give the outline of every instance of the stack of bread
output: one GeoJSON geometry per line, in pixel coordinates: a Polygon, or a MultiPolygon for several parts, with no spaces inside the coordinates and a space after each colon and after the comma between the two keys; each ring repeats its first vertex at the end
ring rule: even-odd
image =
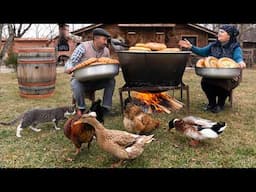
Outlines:
{"type": "Polygon", "coordinates": [[[207,68],[239,68],[239,64],[237,63],[233,60],[229,58],[225,57],[218,59],[212,56],[210,56],[208,57],[199,59],[196,64],[196,67],[207,68]]]}
{"type": "Polygon", "coordinates": [[[180,51],[180,49],[178,48],[166,48],[168,47],[164,44],[162,43],[151,42],[147,42],[149,43],[137,43],[136,45],[129,48],[129,51],[147,51],[145,52],[150,51],[154,51],[173,52],[180,51]]]}
{"type": "Polygon", "coordinates": [[[93,58],[95,57],[91,58],[82,62],[77,65],[76,65],[74,70],[80,69],[90,65],[99,64],[119,64],[119,61],[116,59],[112,59],[107,57],[93,58]]]}

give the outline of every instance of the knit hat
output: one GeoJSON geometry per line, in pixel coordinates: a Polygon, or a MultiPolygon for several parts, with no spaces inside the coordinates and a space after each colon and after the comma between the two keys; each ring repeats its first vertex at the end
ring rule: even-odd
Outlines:
{"type": "Polygon", "coordinates": [[[229,25],[227,24],[220,27],[220,29],[222,29],[227,32],[230,36],[234,38],[235,37],[239,35],[239,31],[237,29],[234,25],[229,25]]]}

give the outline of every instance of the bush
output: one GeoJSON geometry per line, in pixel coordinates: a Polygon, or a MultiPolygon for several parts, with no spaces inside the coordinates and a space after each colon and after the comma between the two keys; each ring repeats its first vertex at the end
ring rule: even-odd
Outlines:
{"type": "Polygon", "coordinates": [[[6,66],[10,68],[14,68],[16,72],[17,68],[17,61],[18,55],[16,53],[12,52],[8,55],[8,57],[5,62],[6,66]]]}

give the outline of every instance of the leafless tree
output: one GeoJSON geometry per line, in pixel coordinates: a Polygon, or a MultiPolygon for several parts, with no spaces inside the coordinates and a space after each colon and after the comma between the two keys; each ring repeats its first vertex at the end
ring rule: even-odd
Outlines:
{"type": "Polygon", "coordinates": [[[1,39],[0,54],[0,61],[1,59],[0,65],[3,64],[4,58],[3,60],[4,55],[8,52],[11,47],[15,37],[20,38],[28,31],[32,24],[1,24],[0,29],[1,30],[0,35],[1,39]],[[2,48],[2,40],[3,30],[5,25],[7,25],[7,35],[5,43],[2,48]]]}
{"type": "Polygon", "coordinates": [[[13,26],[14,33],[16,38],[20,38],[28,31],[32,24],[24,24],[26,25],[22,24],[15,24],[11,25],[13,26]]]}
{"type": "Polygon", "coordinates": [[[256,27],[256,25],[254,24],[233,24],[236,26],[240,33],[239,32],[238,38],[237,38],[241,45],[242,48],[243,46],[243,44],[244,34],[250,30],[256,27]]]}
{"type": "Polygon", "coordinates": [[[4,24],[0,24],[0,50],[1,52],[2,44],[2,35],[4,24]]]}
{"type": "Polygon", "coordinates": [[[9,35],[5,43],[1,49],[0,55],[1,61],[0,65],[4,64],[3,63],[3,58],[4,56],[8,51],[13,41],[15,35],[14,30],[12,24],[8,24],[7,27],[8,25],[8,33],[9,35]]]}

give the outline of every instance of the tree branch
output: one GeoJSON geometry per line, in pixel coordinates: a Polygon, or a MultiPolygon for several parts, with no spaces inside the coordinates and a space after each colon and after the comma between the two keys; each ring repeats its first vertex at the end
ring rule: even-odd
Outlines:
{"type": "Polygon", "coordinates": [[[5,43],[1,52],[0,53],[1,54],[0,57],[2,58],[1,61],[1,65],[3,62],[3,56],[7,53],[13,42],[15,34],[14,32],[14,28],[13,28],[12,24],[8,24],[8,32],[9,34],[8,38],[5,43]]]}
{"type": "Polygon", "coordinates": [[[1,50],[2,40],[2,33],[4,25],[5,24],[0,24],[0,48],[1,50]]]}
{"type": "Polygon", "coordinates": [[[19,24],[19,27],[17,32],[15,36],[18,37],[20,36],[20,33],[22,28],[22,24],[19,24]]]}
{"type": "MultiPolygon", "coordinates": [[[[21,37],[28,31],[32,24],[29,24],[21,33],[19,30],[17,38],[18,36],[20,38],[21,37]]],[[[20,24],[20,29],[22,25],[23,24],[20,24]]]]}

